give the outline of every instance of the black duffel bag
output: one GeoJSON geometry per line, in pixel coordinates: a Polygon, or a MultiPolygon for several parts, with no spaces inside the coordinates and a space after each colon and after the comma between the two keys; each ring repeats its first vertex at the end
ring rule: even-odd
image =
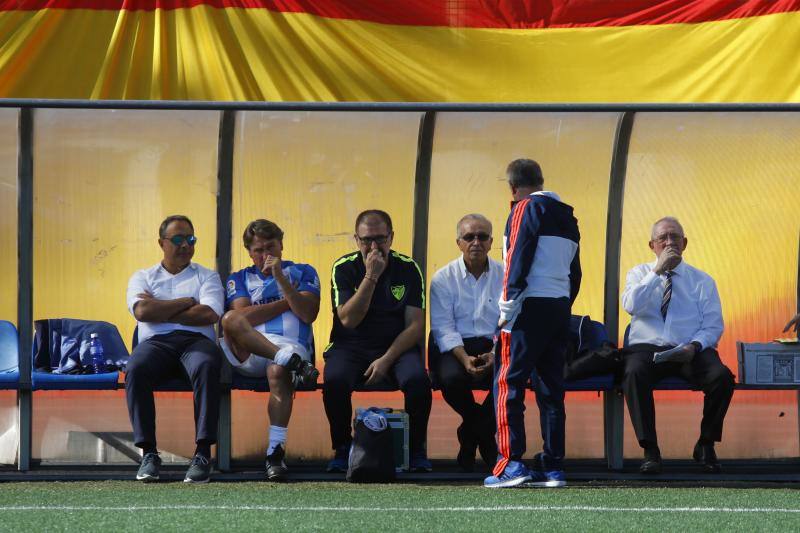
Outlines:
{"type": "Polygon", "coordinates": [[[572,315],[570,323],[570,333],[565,356],[564,379],[569,380],[577,380],[607,374],[616,374],[621,371],[623,363],[623,355],[609,339],[602,324],[593,322],[589,316],[580,316],[572,315]]]}
{"type": "Polygon", "coordinates": [[[395,481],[394,444],[391,429],[382,409],[371,407],[362,412],[356,421],[353,440],[348,463],[348,468],[346,476],[347,481],[358,483],[381,483],[395,481]]]}

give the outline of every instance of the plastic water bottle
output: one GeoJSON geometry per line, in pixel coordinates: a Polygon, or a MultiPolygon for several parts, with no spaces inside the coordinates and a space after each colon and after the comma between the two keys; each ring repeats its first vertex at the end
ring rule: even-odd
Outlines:
{"type": "Polygon", "coordinates": [[[104,349],[100,338],[97,333],[91,333],[90,338],[89,350],[92,360],[92,365],[96,374],[105,373],[106,364],[104,354],[104,349]]]}

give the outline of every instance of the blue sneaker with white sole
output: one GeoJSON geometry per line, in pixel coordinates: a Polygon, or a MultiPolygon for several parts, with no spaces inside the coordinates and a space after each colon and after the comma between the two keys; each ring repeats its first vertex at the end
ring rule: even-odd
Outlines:
{"type": "Polygon", "coordinates": [[[329,473],[346,473],[349,465],[349,456],[350,446],[341,446],[335,450],[335,456],[328,464],[326,470],[329,473]]]}
{"type": "Polygon", "coordinates": [[[517,461],[509,461],[500,476],[492,475],[484,479],[484,487],[489,488],[508,488],[517,487],[525,483],[531,479],[531,473],[527,467],[522,463],[517,461]]]}
{"type": "Polygon", "coordinates": [[[550,471],[530,471],[530,479],[524,483],[524,487],[544,487],[548,488],[563,487],[567,484],[563,470],[554,470],[550,471]]]}
{"type": "Polygon", "coordinates": [[[527,487],[544,487],[548,488],[563,487],[567,484],[564,472],[561,468],[561,462],[553,459],[541,451],[535,455],[533,459],[533,467],[530,472],[531,479],[523,485],[527,487]]]}

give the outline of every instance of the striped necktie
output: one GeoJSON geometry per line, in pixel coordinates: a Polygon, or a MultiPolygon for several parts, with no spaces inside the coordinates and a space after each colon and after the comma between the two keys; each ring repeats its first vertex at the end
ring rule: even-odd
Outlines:
{"type": "Polygon", "coordinates": [[[661,314],[663,319],[666,320],[666,317],[672,293],[672,283],[671,278],[673,274],[671,270],[665,273],[666,278],[666,282],[661,305],[661,314]]]}

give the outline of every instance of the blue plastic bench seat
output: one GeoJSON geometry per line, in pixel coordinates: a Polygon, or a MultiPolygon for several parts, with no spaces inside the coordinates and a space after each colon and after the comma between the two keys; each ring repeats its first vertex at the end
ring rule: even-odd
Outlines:
{"type": "Polygon", "coordinates": [[[569,380],[565,381],[565,389],[568,391],[609,391],[614,390],[615,387],[614,374],[606,374],[605,375],[595,376],[578,380],[569,380]]]}
{"type": "Polygon", "coordinates": [[[19,373],[18,369],[13,369],[9,370],[0,371],[0,390],[14,390],[18,388],[19,384],[19,373]]]}
{"type": "Polygon", "coordinates": [[[34,370],[31,374],[32,386],[33,390],[114,390],[118,389],[119,371],[99,374],[56,374],[34,370]]]}
{"type": "MultiPolygon", "coordinates": [[[[31,363],[32,361],[31,382],[32,390],[36,391],[49,390],[116,390],[119,386],[120,373],[116,371],[97,374],[59,374],[36,369],[36,356],[39,346],[40,339],[38,333],[32,345],[31,363]]],[[[112,324],[96,320],[97,327],[109,332],[111,343],[106,345],[107,354],[113,360],[129,357],[116,327],[112,324]]],[[[50,332],[50,328],[62,323],[72,322],[72,325],[93,322],[75,319],[53,319],[35,321],[37,332],[40,325],[46,332],[50,332]]],[[[56,368],[60,353],[52,353],[48,350],[51,366],[56,368]]],[[[49,339],[49,333],[45,333],[44,339],[49,339]]],[[[74,329],[70,334],[76,334],[74,329]]]]}
{"type": "Polygon", "coordinates": [[[12,323],[4,320],[0,320],[0,390],[16,390],[19,386],[19,381],[18,336],[16,328],[12,323]]]}

